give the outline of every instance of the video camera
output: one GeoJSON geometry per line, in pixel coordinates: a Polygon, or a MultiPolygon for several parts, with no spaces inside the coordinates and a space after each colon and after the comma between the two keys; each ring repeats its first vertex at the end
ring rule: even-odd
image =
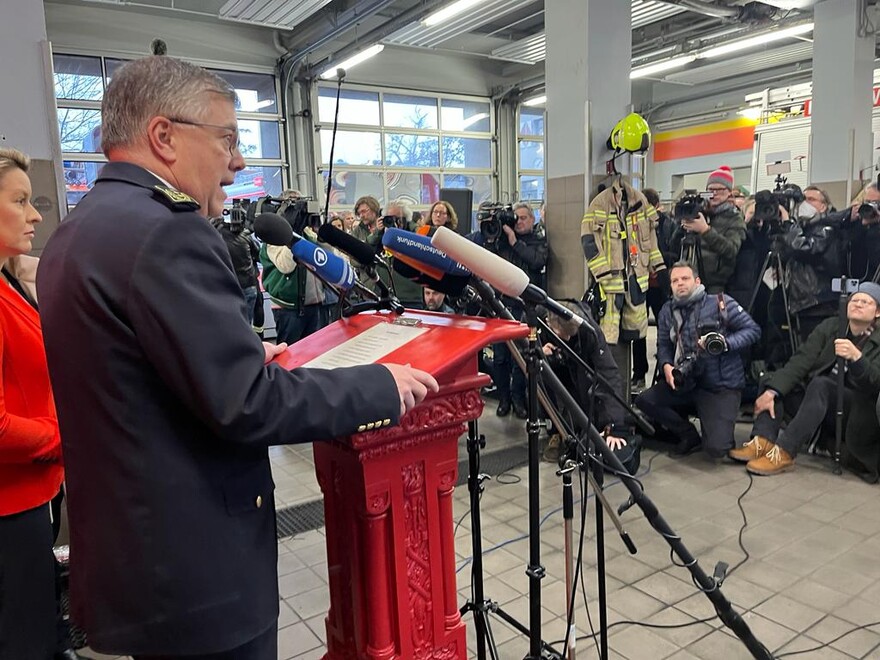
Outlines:
{"type": "Polygon", "coordinates": [[[509,204],[504,205],[497,203],[482,203],[479,209],[477,217],[479,224],[480,232],[486,244],[490,245],[495,243],[503,232],[503,226],[508,226],[514,228],[517,222],[517,218],[513,210],[513,206],[509,204]]]}
{"type": "Polygon", "coordinates": [[[874,225],[880,223],[880,202],[876,201],[865,201],[858,207],[857,212],[863,224],[868,225],[874,225]]]}
{"type": "Polygon", "coordinates": [[[784,177],[778,174],[775,181],[776,185],[774,191],[766,190],[758,191],[755,195],[755,207],[753,219],[762,223],[768,227],[769,233],[781,232],[783,221],[781,209],[785,209],[791,219],[799,205],[805,198],[801,188],[795,184],[789,184],[784,177]]]}
{"type": "Polygon", "coordinates": [[[266,196],[250,204],[247,210],[248,214],[248,220],[252,223],[254,218],[263,213],[276,213],[283,216],[291,226],[294,232],[302,234],[306,227],[316,230],[321,225],[321,210],[319,202],[311,198],[285,199],[266,196]]]}
{"type": "Polygon", "coordinates": [[[693,189],[687,189],[676,203],[674,209],[674,216],[677,221],[693,220],[700,214],[707,216],[709,212],[709,193],[700,193],[693,189]]]}

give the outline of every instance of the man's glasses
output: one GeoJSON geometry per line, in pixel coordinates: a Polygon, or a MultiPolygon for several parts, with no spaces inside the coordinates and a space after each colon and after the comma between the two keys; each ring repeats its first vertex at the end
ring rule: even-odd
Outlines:
{"type": "Polygon", "coordinates": [[[197,122],[174,118],[168,118],[171,122],[179,124],[203,128],[213,128],[225,131],[226,133],[223,137],[227,143],[227,147],[231,155],[235,155],[236,151],[240,153],[240,142],[237,130],[228,126],[217,125],[213,124],[197,122]]]}

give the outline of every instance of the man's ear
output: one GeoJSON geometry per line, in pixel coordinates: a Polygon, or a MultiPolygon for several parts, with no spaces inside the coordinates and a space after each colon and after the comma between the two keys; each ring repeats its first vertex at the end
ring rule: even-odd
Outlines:
{"type": "Polygon", "coordinates": [[[151,150],[158,158],[167,163],[175,163],[178,159],[179,135],[175,131],[175,127],[174,123],[165,117],[157,116],[151,119],[147,127],[147,139],[151,150]]]}

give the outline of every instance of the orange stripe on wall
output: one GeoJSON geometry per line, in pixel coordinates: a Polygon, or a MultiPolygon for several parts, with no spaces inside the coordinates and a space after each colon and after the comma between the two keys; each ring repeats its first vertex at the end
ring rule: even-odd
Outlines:
{"type": "Polygon", "coordinates": [[[696,135],[657,142],[654,143],[653,160],[657,162],[734,151],[750,150],[753,146],[754,140],[754,125],[700,135],[696,135]]]}

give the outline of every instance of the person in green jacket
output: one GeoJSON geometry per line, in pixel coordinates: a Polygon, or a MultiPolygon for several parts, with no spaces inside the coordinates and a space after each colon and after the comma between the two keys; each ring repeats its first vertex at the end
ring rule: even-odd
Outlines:
{"type": "Polygon", "coordinates": [[[838,319],[833,317],[821,322],[783,368],[771,374],[765,384],[765,389],[755,402],[755,419],[750,440],[741,447],[730,451],[729,456],[736,461],[745,462],[748,472],[760,475],[773,475],[793,467],[795,454],[803,444],[807,443],[828,416],[836,414],[837,374],[837,356],[845,359],[844,441],[845,445],[844,464],[870,483],[876,483],[880,474],[880,427],[875,409],[875,403],[880,393],[880,332],[876,332],[880,309],[880,285],[864,281],[849,298],[847,306],[848,330],[845,338],[838,338],[838,319]],[[785,408],[793,403],[792,394],[805,387],[803,401],[784,431],[780,432],[785,408]]]}

